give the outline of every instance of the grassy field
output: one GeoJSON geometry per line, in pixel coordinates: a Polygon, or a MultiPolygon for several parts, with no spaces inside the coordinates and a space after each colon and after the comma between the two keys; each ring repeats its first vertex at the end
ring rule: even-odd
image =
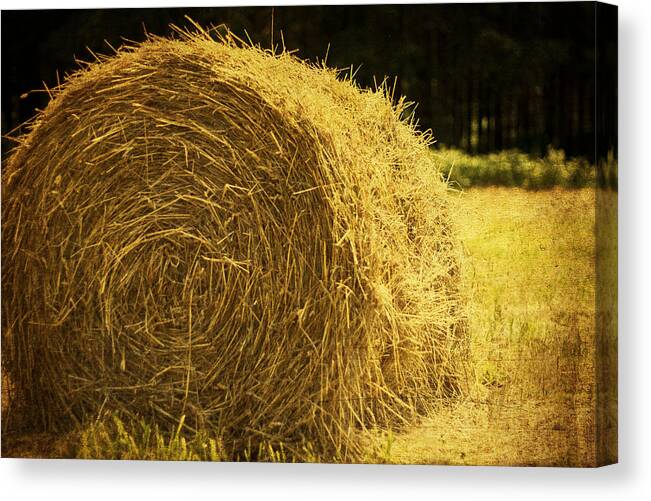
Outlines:
{"type": "MultiPolygon", "coordinates": [[[[574,466],[591,464],[595,459],[594,423],[595,387],[594,347],[595,343],[595,189],[527,191],[516,188],[473,188],[456,196],[460,235],[464,246],[464,282],[470,305],[471,362],[469,366],[467,395],[453,405],[443,405],[437,413],[414,428],[381,440],[378,450],[369,450],[369,461],[404,463],[545,465],[574,466]]],[[[187,439],[136,423],[128,426],[118,421],[94,425],[84,432],[58,441],[56,455],[74,455],[87,458],[100,457],[190,459],[220,459],[219,444],[207,437],[187,439]]],[[[30,447],[44,447],[37,439],[34,444],[15,442],[13,451],[28,455],[30,447]]],[[[283,460],[282,451],[267,451],[259,456],[271,460],[283,460]]],[[[609,208],[616,208],[616,197],[608,197],[609,208]]]]}
{"type": "Polygon", "coordinates": [[[464,189],[493,186],[517,187],[532,190],[546,190],[558,187],[574,189],[593,187],[597,184],[617,189],[617,163],[612,153],[604,161],[600,161],[598,170],[584,158],[567,158],[565,152],[550,147],[544,157],[538,157],[516,150],[505,150],[484,154],[472,155],[460,150],[441,147],[431,152],[451,185],[464,189]]]}
{"type": "Polygon", "coordinates": [[[473,371],[468,397],[453,408],[445,409],[418,428],[396,439],[391,460],[396,462],[415,463],[564,465],[590,464],[596,452],[591,440],[594,382],[592,362],[595,326],[595,258],[594,235],[595,200],[593,189],[575,190],[527,191],[509,188],[471,189],[459,196],[460,229],[465,248],[465,278],[471,306],[470,319],[473,371]]]}

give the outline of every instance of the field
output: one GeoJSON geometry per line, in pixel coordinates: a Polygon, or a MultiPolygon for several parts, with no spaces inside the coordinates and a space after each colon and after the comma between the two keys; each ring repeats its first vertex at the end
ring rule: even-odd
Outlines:
{"type": "MultiPolygon", "coordinates": [[[[437,413],[412,429],[379,439],[377,448],[370,447],[368,460],[395,463],[550,465],[578,466],[593,463],[597,452],[594,437],[595,375],[594,367],[596,274],[595,269],[595,189],[526,191],[518,188],[493,187],[469,189],[454,196],[460,234],[464,247],[464,282],[470,305],[471,356],[466,396],[453,405],[443,404],[437,413]]],[[[57,440],[54,444],[45,437],[22,438],[3,435],[3,455],[195,459],[219,459],[219,445],[208,437],[185,438],[153,430],[145,424],[109,421],[57,440]]],[[[608,214],[616,209],[616,197],[606,191],[608,214]]],[[[282,451],[267,451],[266,460],[283,460],[282,451]]],[[[608,228],[608,236],[616,236],[616,225],[608,228]]],[[[610,246],[607,255],[613,257],[616,247],[610,246]]]]}
{"type": "Polygon", "coordinates": [[[593,413],[595,384],[593,363],[595,335],[595,248],[594,244],[595,200],[593,189],[573,190],[558,189],[533,192],[510,188],[471,189],[459,196],[460,229],[465,248],[465,278],[471,305],[470,322],[473,373],[468,397],[455,407],[445,409],[418,428],[396,439],[391,457],[394,462],[419,463],[545,465],[579,465],[592,463],[596,452],[591,436],[594,431],[593,413]]]}

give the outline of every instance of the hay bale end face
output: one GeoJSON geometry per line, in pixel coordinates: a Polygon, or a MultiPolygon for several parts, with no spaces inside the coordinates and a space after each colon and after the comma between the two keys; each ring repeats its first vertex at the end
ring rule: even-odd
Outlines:
{"type": "Polygon", "coordinates": [[[456,244],[450,228],[445,185],[430,158],[427,139],[400,118],[401,108],[393,106],[384,91],[361,90],[332,70],[311,66],[286,53],[278,55],[199,33],[173,40],[152,39],[90,66],[67,79],[3,169],[2,244],[3,360],[15,388],[14,413],[27,426],[53,430],[80,424],[106,411],[177,425],[182,415],[189,429],[213,429],[235,453],[245,444],[280,443],[298,456],[306,441],[325,453],[353,459],[359,455],[362,430],[400,426],[431,409],[434,402],[458,392],[460,354],[464,347],[456,244]]]}

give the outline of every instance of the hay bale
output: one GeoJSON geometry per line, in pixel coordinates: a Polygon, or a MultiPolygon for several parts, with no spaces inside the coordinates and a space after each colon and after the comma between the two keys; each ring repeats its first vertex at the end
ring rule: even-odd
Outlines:
{"type": "Polygon", "coordinates": [[[68,78],[9,159],[3,173],[2,294],[3,357],[21,405],[20,419],[29,426],[53,430],[81,423],[105,411],[176,424],[183,415],[189,429],[207,428],[221,435],[234,453],[245,443],[281,442],[299,458],[302,443],[310,442],[319,450],[353,460],[360,452],[359,431],[404,425],[459,390],[459,354],[464,348],[459,294],[457,247],[450,228],[445,185],[428,152],[428,138],[400,119],[403,105],[393,106],[385,90],[363,91],[331,69],[313,67],[286,53],[277,55],[226,38],[216,42],[203,32],[172,40],[155,38],[91,65],[68,78]]]}

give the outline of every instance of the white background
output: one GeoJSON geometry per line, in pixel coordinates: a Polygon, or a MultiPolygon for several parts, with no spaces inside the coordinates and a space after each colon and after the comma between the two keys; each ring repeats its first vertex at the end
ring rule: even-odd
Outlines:
{"type": "MultiPolygon", "coordinates": [[[[551,499],[651,499],[650,434],[651,418],[649,397],[651,378],[650,322],[651,312],[651,241],[649,235],[651,208],[651,151],[650,105],[651,11],[648,0],[619,0],[619,7],[619,117],[619,312],[620,370],[619,465],[598,469],[508,468],[496,467],[386,466],[233,464],[94,461],[0,460],[0,495],[3,499],[130,500],[168,499],[185,500],[232,498],[329,500],[349,499],[442,499],[448,501],[467,498],[508,500],[551,499]]],[[[41,8],[143,7],[195,5],[269,5],[292,2],[253,2],[136,0],[116,1],[0,1],[3,9],[41,8]]],[[[347,2],[324,1],[330,4],[347,2]]]]}

